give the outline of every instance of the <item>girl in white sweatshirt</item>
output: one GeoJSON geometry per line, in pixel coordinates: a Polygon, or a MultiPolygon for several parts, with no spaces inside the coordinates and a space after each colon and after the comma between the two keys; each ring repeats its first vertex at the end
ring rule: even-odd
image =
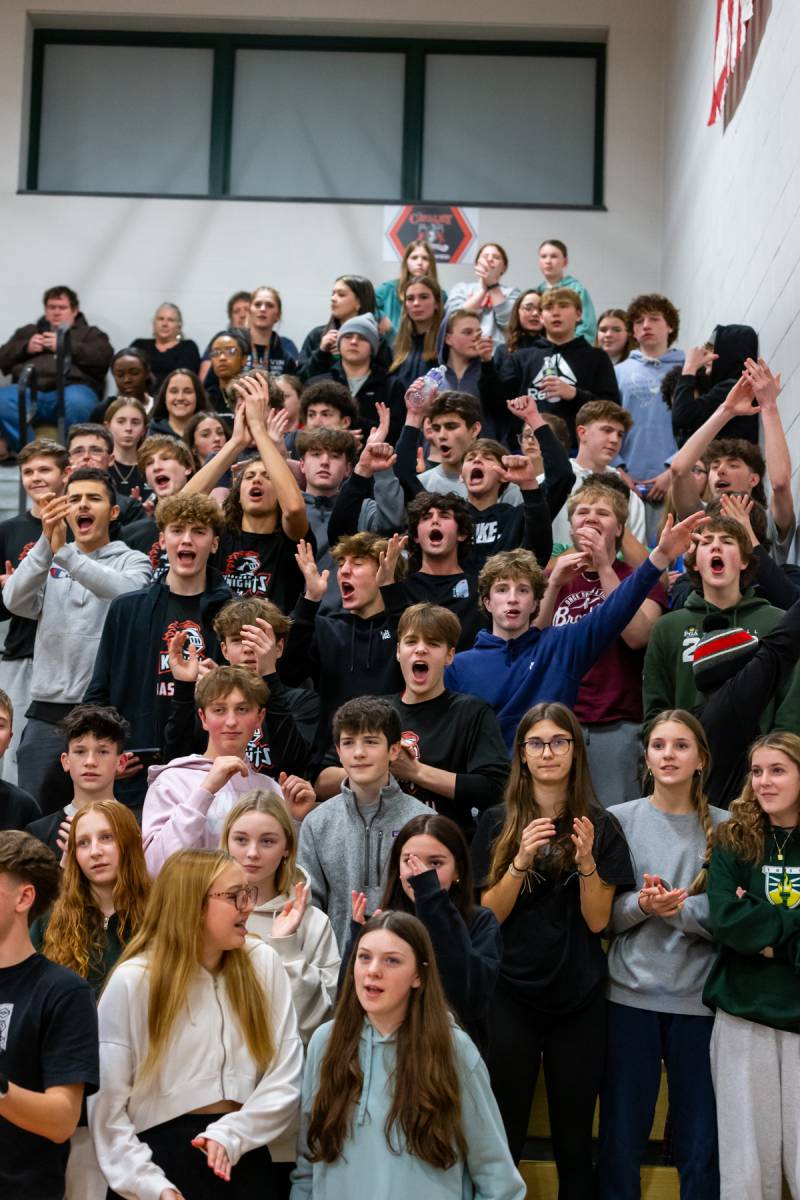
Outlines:
{"type": "Polygon", "coordinates": [[[185,850],[171,856],[156,878],[142,925],[109,978],[99,1004],[101,1088],[89,1106],[89,1120],[99,1163],[110,1187],[109,1196],[131,1200],[210,1200],[217,1197],[273,1200],[269,1145],[291,1131],[297,1116],[302,1057],[288,978],[275,953],[264,942],[248,937],[246,923],[256,896],[241,867],[223,852],[185,850]]]}

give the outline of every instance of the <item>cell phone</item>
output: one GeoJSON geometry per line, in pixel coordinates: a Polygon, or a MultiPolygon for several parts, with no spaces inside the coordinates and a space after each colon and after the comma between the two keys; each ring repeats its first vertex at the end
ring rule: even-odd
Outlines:
{"type": "Polygon", "coordinates": [[[136,755],[145,768],[149,768],[152,765],[160,763],[161,759],[161,751],[160,747],[148,747],[139,749],[131,748],[126,751],[127,755],[136,755]]]}

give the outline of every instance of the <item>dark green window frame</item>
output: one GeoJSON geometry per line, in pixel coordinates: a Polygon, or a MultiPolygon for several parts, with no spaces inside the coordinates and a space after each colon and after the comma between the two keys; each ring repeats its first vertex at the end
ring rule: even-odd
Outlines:
{"type": "MultiPolygon", "coordinates": [[[[409,204],[419,202],[450,202],[422,196],[423,124],[425,97],[425,59],[428,54],[473,56],[562,57],[595,61],[593,200],[590,205],[477,202],[480,207],[521,208],[593,209],[604,208],[604,168],[606,45],[598,42],[516,41],[267,36],[251,35],[150,33],[123,31],[36,29],[33,38],[30,119],[25,192],[39,192],[38,179],[45,52],[47,45],[75,45],[211,49],[214,55],[208,191],[184,196],[157,194],[164,199],[230,199],[268,202],[409,204]],[[401,196],[369,198],[329,198],[294,196],[230,196],[230,178],[235,62],[236,51],[247,49],[299,50],[324,52],[339,51],[404,54],[405,66],[401,196]]],[[[149,193],[75,192],[67,194],[147,197],[149,193]]]]}

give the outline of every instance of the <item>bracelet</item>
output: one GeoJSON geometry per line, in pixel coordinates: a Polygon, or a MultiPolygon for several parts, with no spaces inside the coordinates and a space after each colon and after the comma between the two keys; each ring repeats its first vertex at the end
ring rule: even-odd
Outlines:
{"type": "Polygon", "coordinates": [[[516,879],[524,879],[527,874],[527,870],[521,870],[515,866],[513,858],[510,864],[508,870],[512,877],[516,879]]]}
{"type": "Polygon", "coordinates": [[[585,873],[581,872],[579,868],[577,868],[577,873],[580,878],[587,878],[593,876],[597,871],[597,865],[595,864],[594,868],[590,871],[585,873]]]}

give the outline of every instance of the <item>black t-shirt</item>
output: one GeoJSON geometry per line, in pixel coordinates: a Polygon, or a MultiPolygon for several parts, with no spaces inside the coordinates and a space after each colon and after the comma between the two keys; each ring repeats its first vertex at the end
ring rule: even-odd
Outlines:
{"type": "MultiPolygon", "coordinates": [[[[96,1092],[99,1080],[97,1017],[95,999],[87,983],[69,970],[34,953],[19,964],[0,969],[0,1069],[14,1085],[42,1093],[50,1087],[85,1084],[85,1096],[96,1092]]],[[[59,1145],[14,1125],[0,1117],[0,1196],[29,1198],[33,1200],[63,1200],[65,1170],[69,1152],[69,1143],[59,1145]]]]}
{"type": "Polygon", "coordinates": [[[297,545],[280,527],[272,533],[248,533],[238,529],[228,529],[222,536],[212,563],[222,574],[225,582],[236,597],[253,595],[271,600],[285,613],[290,613],[305,585],[295,560],[297,545]]]}
{"type": "MultiPolygon", "coordinates": [[[[580,910],[580,881],[573,863],[564,871],[549,873],[546,858],[539,857],[528,877],[511,912],[502,925],[503,954],[498,985],[511,991],[519,1001],[544,1014],[580,1010],[608,974],[600,935],[591,932],[580,910]]],[[[623,891],[632,887],[635,881],[627,843],[616,819],[607,811],[597,807],[591,815],[595,831],[593,854],[601,880],[623,891]]],[[[492,846],[502,827],[505,811],[501,804],[483,813],[472,843],[471,852],[477,887],[484,889],[491,862],[492,846]]],[[[567,831],[568,819],[563,817],[556,822],[558,837],[567,831]]]]}
{"type": "Polygon", "coordinates": [[[0,830],[24,830],[28,824],[41,816],[41,811],[37,802],[29,793],[9,782],[0,780],[0,830]]]}
{"type": "MultiPolygon", "coordinates": [[[[42,535],[41,521],[27,512],[21,515],[0,523],[0,570],[5,573],[5,564],[9,560],[15,569],[42,535]]],[[[2,655],[6,660],[20,660],[32,657],[37,624],[36,620],[11,614],[2,604],[0,599],[0,620],[11,618],[2,655]]]]}
{"type": "Polygon", "coordinates": [[[147,484],[144,476],[135,464],[127,465],[114,463],[108,468],[117,494],[128,497],[132,495],[133,489],[138,489],[137,496],[138,500],[145,500],[154,495],[147,484]]]}
{"type": "Polygon", "coordinates": [[[169,644],[176,633],[184,631],[188,634],[183,656],[188,657],[187,650],[189,643],[196,648],[200,659],[206,656],[206,646],[202,623],[201,606],[202,594],[186,596],[176,594],[170,591],[168,595],[165,620],[157,651],[158,659],[155,668],[158,728],[163,730],[170,715],[170,701],[174,691],[174,681],[169,665],[169,644]]]}
{"type": "Polygon", "coordinates": [[[166,550],[162,549],[159,542],[159,531],[156,521],[151,517],[145,517],[120,528],[119,537],[128,547],[138,550],[147,555],[154,573],[154,581],[163,579],[169,571],[169,565],[166,550]]]}
{"type": "Polygon", "coordinates": [[[448,575],[436,575],[416,570],[403,580],[389,585],[381,589],[387,610],[398,619],[404,608],[417,603],[426,602],[442,606],[455,613],[461,624],[461,634],[457,647],[458,651],[471,649],[478,631],[488,623],[482,618],[477,595],[477,575],[464,572],[448,575]]]}

